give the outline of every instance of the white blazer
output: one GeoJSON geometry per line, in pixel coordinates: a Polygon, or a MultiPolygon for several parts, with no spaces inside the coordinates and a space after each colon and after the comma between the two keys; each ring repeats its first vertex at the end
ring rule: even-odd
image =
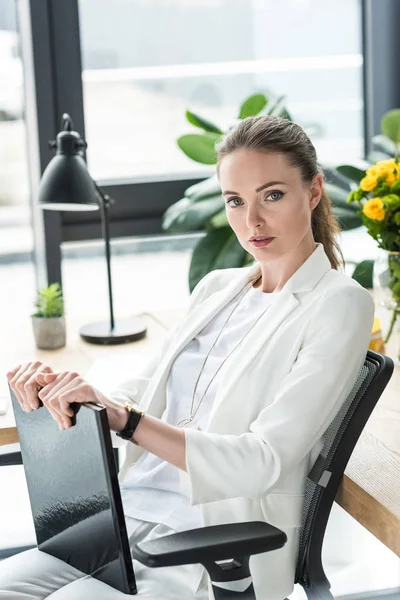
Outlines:
{"type": "MultiPolygon", "coordinates": [[[[323,435],[353,386],[366,357],[374,319],[374,302],[369,292],[353,279],[332,268],[322,244],[318,243],[316,249],[284,285],[279,298],[263,316],[236,351],[236,358],[221,369],[221,383],[213,405],[207,430],[185,429],[187,472],[179,469],[181,489],[188,493],[192,505],[200,505],[205,525],[261,520],[281,528],[289,537],[283,549],[251,556],[250,567],[257,599],[282,600],[293,592],[295,570],[306,478],[323,445],[323,435]]],[[[166,384],[170,368],[175,357],[239,291],[261,269],[258,262],[249,267],[220,269],[209,272],[192,291],[186,316],[167,335],[161,347],[138,376],[125,382],[110,394],[114,399],[135,401],[147,414],[160,418],[166,406],[166,384]]],[[[126,458],[119,474],[119,481],[123,481],[129,469],[144,451],[141,447],[128,442],[126,458]]]]}

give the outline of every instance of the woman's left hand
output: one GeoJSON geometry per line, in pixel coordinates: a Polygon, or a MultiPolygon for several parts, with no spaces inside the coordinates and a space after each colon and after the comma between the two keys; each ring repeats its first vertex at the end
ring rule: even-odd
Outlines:
{"type": "Polygon", "coordinates": [[[37,382],[43,389],[39,391],[38,396],[58,424],[60,429],[66,429],[72,426],[71,418],[74,416],[74,412],[70,405],[72,403],[89,403],[104,404],[103,400],[103,395],[75,372],[62,372],[60,373],[37,373],[36,378],[37,382]]]}

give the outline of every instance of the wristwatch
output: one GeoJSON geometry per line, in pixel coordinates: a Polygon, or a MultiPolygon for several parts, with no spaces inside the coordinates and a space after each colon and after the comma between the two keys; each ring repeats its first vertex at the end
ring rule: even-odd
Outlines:
{"type": "Polygon", "coordinates": [[[141,419],[145,413],[139,410],[132,406],[129,402],[125,402],[124,406],[128,412],[128,418],[125,427],[120,431],[115,434],[125,440],[131,440],[132,436],[138,425],[141,419]]]}

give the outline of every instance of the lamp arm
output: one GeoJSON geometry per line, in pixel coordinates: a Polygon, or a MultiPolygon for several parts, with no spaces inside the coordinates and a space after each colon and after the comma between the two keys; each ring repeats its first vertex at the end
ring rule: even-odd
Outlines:
{"type": "Polygon", "coordinates": [[[102,232],[105,244],[105,250],[107,266],[108,287],[110,318],[110,331],[114,331],[115,324],[113,306],[111,267],[110,245],[109,222],[109,216],[108,211],[110,204],[114,204],[114,200],[112,199],[100,189],[94,180],[92,180],[100,200],[99,205],[100,205],[102,225],[102,232]]]}

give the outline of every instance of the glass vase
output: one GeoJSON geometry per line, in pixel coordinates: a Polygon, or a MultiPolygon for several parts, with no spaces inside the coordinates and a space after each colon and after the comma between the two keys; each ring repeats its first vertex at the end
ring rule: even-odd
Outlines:
{"type": "MultiPolygon", "coordinates": [[[[400,327],[400,252],[379,248],[374,264],[373,271],[373,284],[374,296],[376,304],[380,309],[382,331],[385,345],[391,340],[393,334],[396,334],[400,327]]],[[[400,366],[400,339],[397,345],[395,362],[397,366],[400,366]]]]}

